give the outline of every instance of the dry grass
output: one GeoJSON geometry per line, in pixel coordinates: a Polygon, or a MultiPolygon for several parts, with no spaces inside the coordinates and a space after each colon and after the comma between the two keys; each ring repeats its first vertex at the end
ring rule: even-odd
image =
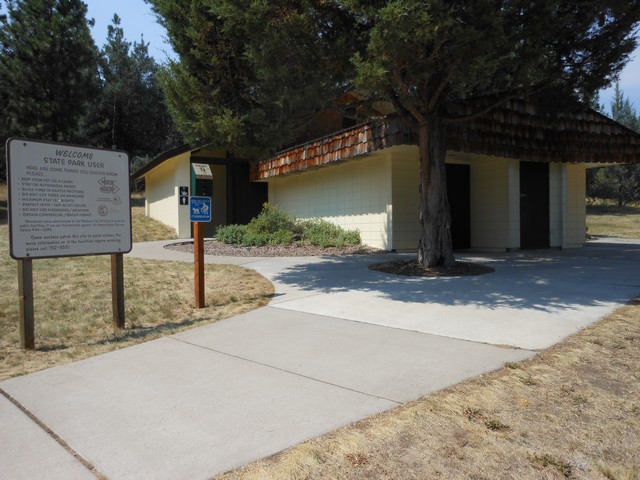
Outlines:
{"type": "Polygon", "coordinates": [[[567,478],[632,480],[640,478],[640,300],[620,309],[603,321],[528,361],[508,364],[502,369],[336,431],[323,437],[309,441],[275,456],[221,476],[219,480],[254,479],[559,479],[567,478]]]}
{"type": "Polygon", "coordinates": [[[587,206],[587,219],[588,235],[594,235],[613,236],[627,238],[640,238],[640,205],[631,205],[622,207],[609,203],[599,203],[587,206]]]}
{"type": "MultiPolygon", "coordinates": [[[[194,309],[193,265],[176,262],[161,262],[124,258],[126,328],[122,330],[115,329],[112,324],[110,256],[100,256],[33,260],[36,351],[22,351],[19,346],[19,311],[16,261],[9,257],[8,226],[5,221],[0,228],[0,380],[102,353],[229,317],[267,304],[274,290],[270,282],[255,272],[241,267],[224,265],[207,265],[205,275],[207,308],[194,309]]],[[[166,227],[146,218],[139,212],[133,212],[134,238],[166,238],[166,227]]],[[[0,209],[6,200],[6,190],[4,196],[0,190],[0,209]]]]}
{"type": "Polygon", "coordinates": [[[157,221],[145,216],[145,201],[143,193],[137,192],[131,196],[132,218],[132,236],[133,242],[141,242],[157,240],[171,240],[177,238],[175,231],[171,228],[157,221]]]}

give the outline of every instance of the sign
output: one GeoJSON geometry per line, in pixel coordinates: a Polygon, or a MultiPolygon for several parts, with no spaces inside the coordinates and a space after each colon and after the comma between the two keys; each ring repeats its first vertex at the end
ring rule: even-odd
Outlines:
{"type": "Polygon", "coordinates": [[[211,180],[213,177],[209,164],[205,164],[193,163],[192,166],[196,179],[204,179],[211,180]]]}
{"type": "Polygon", "coordinates": [[[120,253],[127,253],[132,249],[130,200],[129,195],[129,157],[125,152],[13,138],[7,141],[7,152],[9,207],[10,253],[14,259],[39,258],[120,253]]]}
{"type": "Polygon", "coordinates": [[[191,222],[211,222],[211,197],[203,197],[191,196],[190,199],[190,218],[191,222]]]}
{"type": "Polygon", "coordinates": [[[187,186],[179,186],[179,205],[180,205],[184,206],[189,205],[189,187],[187,186]]]}

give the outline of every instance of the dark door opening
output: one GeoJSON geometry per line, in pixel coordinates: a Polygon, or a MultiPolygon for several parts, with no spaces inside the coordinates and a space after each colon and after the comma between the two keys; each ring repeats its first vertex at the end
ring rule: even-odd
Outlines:
{"type": "Polygon", "coordinates": [[[469,249],[471,245],[470,234],[470,166],[461,164],[447,164],[446,167],[448,200],[449,200],[451,216],[451,230],[453,249],[469,249]]]}
{"type": "Polygon", "coordinates": [[[521,161],[520,166],[520,245],[522,249],[549,248],[550,244],[549,213],[549,167],[548,163],[528,162],[521,161]]]}

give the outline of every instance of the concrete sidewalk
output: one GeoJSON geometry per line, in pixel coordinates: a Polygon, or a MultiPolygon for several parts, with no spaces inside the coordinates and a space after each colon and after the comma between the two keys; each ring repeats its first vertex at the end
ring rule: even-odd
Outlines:
{"type": "MultiPolygon", "coordinates": [[[[0,395],[0,478],[95,478],[95,472],[112,479],[205,479],[365,417],[503,365],[529,357],[612,311],[640,292],[640,242],[592,242],[584,249],[468,256],[464,258],[496,267],[495,274],[449,279],[431,279],[396,277],[369,270],[367,265],[384,257],[275,258],[207,257],[208,262],[240,264],[256,270],[274,282],[277,292],[269,306],[231,319],[97,357],[1,382],[0,387],[15,403],[0,395]],[[40,427],[46,425],[57,439],[40,427]]],[[[164,249],[162,243],[136,244],[130,256],[192,261],[192,255],[164,249]]]]}

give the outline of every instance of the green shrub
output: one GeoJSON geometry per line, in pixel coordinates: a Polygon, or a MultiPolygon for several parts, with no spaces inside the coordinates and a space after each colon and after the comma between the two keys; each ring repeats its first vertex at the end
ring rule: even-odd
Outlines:
{"type": "Polygon", "coordinates": [[[323,219],[314,219],[303,222],[304,227],[301,239],[303,243],[320,246],[324,248],[331,247],[342,247],[361,244],[360,233],[356,230],[346,230],[323,219]]]}
{"type": "Polygon", "coordinates": [[[234,244],[238,245],[245,244],[245,238],[247,234],[247,229],[245,225],[239,225],[231,224],[233,225],[221,226],[216,230],[216,236],[217,240],[221,241],[228,244],[234,244]]]}
{"type": "Polygon", "coordinates": [[[346,230],[325,220],[318,219],[299,221],[273,205],[265,203],[262,212],[247,225],[230,225],[218,228],[216,238],[220,241],[230,244],[240,244],[250,246],[277,245],[289,245],[295,242],[319,246],[323,248],[332,247],[343,247],[361,244],[360,233],[356,230],[346,230]]]}
{"type": "Polygon", "coordinates": [[[264,203],[262,212],[250,222],[247,226],[248,229],[257,233],[264,234],[271,234],[285,230],[293,231],[295,227],[296,223],[295,219],[277,207],[268,203],[264,203]]]}

